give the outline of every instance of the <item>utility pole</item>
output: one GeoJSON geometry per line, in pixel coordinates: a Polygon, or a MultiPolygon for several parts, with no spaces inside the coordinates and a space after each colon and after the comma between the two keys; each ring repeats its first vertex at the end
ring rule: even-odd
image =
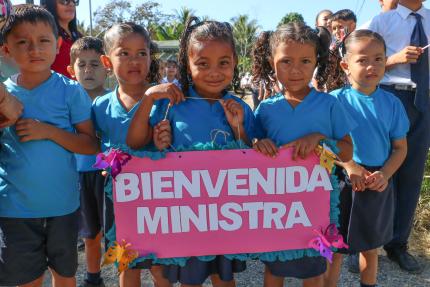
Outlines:
{"type": "Polygon", "coordinates": [[[90,20],[90,36],[94,35],[93,34],[93,28],[92,13],[92,0],[89,0],[89,4],[90,20]]]}

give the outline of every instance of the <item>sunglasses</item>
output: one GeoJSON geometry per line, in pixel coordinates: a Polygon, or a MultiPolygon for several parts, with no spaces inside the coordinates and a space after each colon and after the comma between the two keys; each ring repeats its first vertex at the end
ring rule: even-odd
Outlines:
{"type": "Polygon", "coordinates": [[[79,4],[79,0],[57,0],[58,3],[66,6],[70,4],[71,3],[75,4],[74,5],[74,6],[78,6],[79,4]]]}

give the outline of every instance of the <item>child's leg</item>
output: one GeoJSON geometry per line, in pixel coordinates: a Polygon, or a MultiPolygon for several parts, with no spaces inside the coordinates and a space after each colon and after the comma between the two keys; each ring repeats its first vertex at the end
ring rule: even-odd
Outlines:
{"type": "Polygon", "coordinates": [[[140,276],[141,270],[139,269],[130,269],[126,270],[120,274],[120,287],[140,287],[141,285],[141,281],[140,276]]]}
{"type": "Polygon", "coordinates": [[[43,276],[44,278],[43,274],[42,276],[35,280],[29,283],[23,285],[19,285],[19,287],[41,287],[43,283],[43,276]]]}
{"type": "Polygon", "coordinates": [[[76,278],[75,276],[71,277],[64,277],[55,272],[53,269],[50,269],[52,276],[52,286],[55,287],[76,287],[76,278]]]}
{"type": "Polygon", "coordinates": [[[229,281],[225,281],[221,280],[220,276],[218,274],[214,274],[210,276],[212,284],[215,287],[234,287],[236,286],[235,281],[234,279],[229,281]]]}
{"type": "Polygon", "coordinates": [[[101,257],[102,256],[101,251],[101,242],[102,234],[103,233],[99,232],[94,239],[86,238],[84,239],[85,245],[85,251],[87,266],[87,272],[92,273],[99,273],[101,269],[100,267],[101,257]]]}
{"type": "Polygon", "coordinates": [[[339,253],[334,253],[333,257],[333,261],[331,264],[327,264],[327,270],[325,274],[324,275],[324,287],[336,287],[338,282],[341,270],[343,255],[339,253]]]}
{"type": "Polygon", "coordinates": [[[303,282],[303,287],[323,287],[324,285],[324,276],[323,274],[312,278],[304,279],[303,282]]]}
{"type": "Polygon", "coordinates": [[[377,280],[378,260],[378,254],[377,249],[374,249],[366,251],[360,253],[360,268],[361,282],[362,284],[371,285],[375,285],[377,280]]]}
{"type": "Polygon", "coordinates": [[[152,266],[150,270],[152,277],[154,285],[154,287],[171,287],[172,285],[163,275],[163,266],[155,265],[153,266],[152,266]]]}
{"type": "Polygon", "coordinates": [[[264,287],[283,287],[284,283],[284,277],[279,277],[272,274],[271,273],[268,267],[266,265],[265,269],[264,278],[264,287]]]}

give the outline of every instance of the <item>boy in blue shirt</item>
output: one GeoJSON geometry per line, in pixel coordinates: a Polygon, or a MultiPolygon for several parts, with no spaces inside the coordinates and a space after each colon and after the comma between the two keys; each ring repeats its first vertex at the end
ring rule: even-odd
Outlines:
{"type": "Polygon", "coordinates": [[[5,129],[0,138],[0,228],[3,232],[5,246],[2,250],[2,260],[0,264],[0,285],[19,285],[42,286],[44,272],[49,267],[53,277],[53,286],[67,287],[76,285],[75,275],[77,267],[77,239],[78,223],[77,210],[79,206],[78,179],[74,153],[93,154],[97,152],[98,147],[90,117],[91,103],[86,93],[77,83],[51,71],[51,66],[59,49],[58,34],[54,18],[48,11],[37,6],[27,5],[16,9],[15,14],[8,19],[2,30],[5,42],[5,51],[18,65],[19,73],[6,81],[5,85],[10,93],[18,98],[25,108],[22,117],[15,125],[5,129]]]}
{"type": "MultiPolygon", "coordinates": [[[[100,263],[101,261],[101,243],[103,220],[103,201],[105,177],[101,173],[101,171],[93,167],[96,160],[96,156],[76,155],[77,167],[79,172],[80,194],[79,235],[84,238],[85,246],[87,272],[86,277],[81,287],[103,287],[104,285],[101,275],[100,263]]],[[[106,94],[108,91],[104,89],[104,85],[107,75],[107,71],[101,63],[100,56],[104,54],[102,40],[94,37],[84,37],[79,39],[72,45],[70,55],[71,63],[67,69],[70,75],[78,81],[88,94],[92,102],[97,97],[106,94]]]]}

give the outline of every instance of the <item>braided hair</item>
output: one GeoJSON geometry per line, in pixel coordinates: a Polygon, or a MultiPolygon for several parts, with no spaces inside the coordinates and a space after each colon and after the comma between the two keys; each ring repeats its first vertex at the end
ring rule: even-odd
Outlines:
{"type": "Polygon", "coordinates": [[[315,48],[317,59],[317,71],[316,78],[319,87],[325,84],[327,77],[326,71],[328,60],[331,37],[329,31],[323,27],[317,27],[315,30],[301,22],[292,22],[281,26],[274,32],[266,31],[261,33],[258,38],[253,48],[252,54],[253,60],[253,66],[252,70],[253,76],[253,83],[257,85],[261,82],[265,83],[265,88],[270,91],[276,79],[275,72],[270,63],[271,59],[273,59],[273,53],[278,45],[290,41],[292,41],[303,44],[312,44],[315,48]]]}
{"type": "MultiPolygon", "coordinates": [[[[234,58],[237,59],[237,55],[235,47],[235,43],[231,26],[228,22],[206,21],[201,21],[196,17],[193,16],[188,19],[186,23],[185,28],[181,36],[180,42],[178,62],[179,66],[179,79],[182,89],[185,94],[188,94],[189,87],[193,84],[191,75],[189,73],[189,54],[192,43],[206,41],[222,41],[230,44],[232,49],[234,58]]],[[[237,63],[234,69],[233,83],[238,79],[238,74],[237,63]]]]}

